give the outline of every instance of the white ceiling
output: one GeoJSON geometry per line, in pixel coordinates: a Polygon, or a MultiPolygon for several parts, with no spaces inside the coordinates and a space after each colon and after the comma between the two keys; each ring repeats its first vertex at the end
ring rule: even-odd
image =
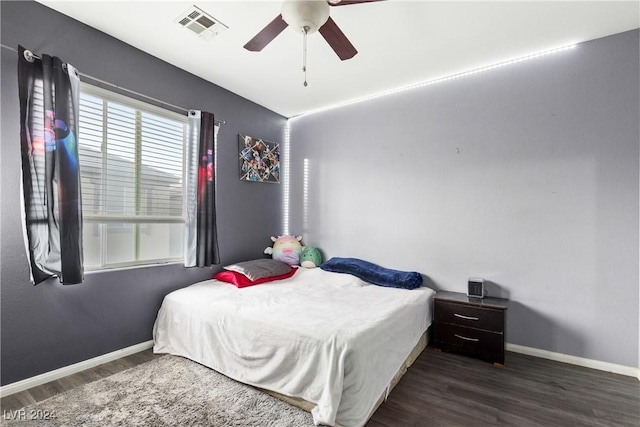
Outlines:
{"type": "Polygon", "coordinates": [[[308,87],[303,87],[302,58],[302,35],[288,28],[260,52],[249,52],[242,47],[280,12],[281,3],[272,1],[62,1],[38,0],[43,4],[287,117],[364,96],[457,73],[538,52],[634,29],[640,27],[640,1],[615,2],[611,1],[490,1],[413,1],[393,0],[330,8],[332,17],[359,52],[354,58],[341,62],[319,33],[308,36],[308,87]],[[227,31],[209,41],[201,39],[174,21],[194,4],[228,26],[227,31]]]}

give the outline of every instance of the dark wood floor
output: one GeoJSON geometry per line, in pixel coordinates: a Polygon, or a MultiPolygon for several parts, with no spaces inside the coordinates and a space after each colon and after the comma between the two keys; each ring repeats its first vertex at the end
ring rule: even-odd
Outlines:
{"type": "Polygon", "coordinates": [[[505,368],[499,368],[485,362],[450,353],[440,353],[428,347],[416,361],[389,396],[388,400],[375,412],[367,427],[399,426],[485,426],[499,425],[520,426],[640,426],[640,383],[638,379],[514,353],[507,353],[505,368]]]}
{"type": "MultiPolygon", "coordinates": [[[[443,353],[427,348],[417,360],[369,422],[366,427],[431,426],[487,426],[491,425],[534,426],[640,426],[640,383],[637,379],[514,353],[508,353],[505,368],[499,368],[487,363],[455,354],[443,353]]],[[[0,399],[1,410],[14,410],[47,398],[59,393],[113,374],[159,357],[148,350],[0,399]]]]}
{"type": "Polygon", "coordinates": [[[4,397],[0,401],[0,408],[4,411],[15,410],[38,402],[60,393],[114,374],[149,361],[153,359],[162,356],[153,354],[151,349],[121,358],[75,374],[14,394],[4,397]]]}

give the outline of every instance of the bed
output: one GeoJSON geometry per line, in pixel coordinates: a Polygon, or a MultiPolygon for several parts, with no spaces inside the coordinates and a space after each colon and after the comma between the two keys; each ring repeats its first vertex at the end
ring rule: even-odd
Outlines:
{"type": "Polygon", "coordinates": [[[316,425],[362,426],[417,354],[426,345],[425,336],[432,319],[432,299],[435,292],[426,286],[411,290],[389,288],[373,285],[349,274],[334,273],[318,269],[299,268],[291,278],[240,289],[215,279],[198,283],[173,292],[165,297],[154,325],[154,353],[167,353],[188,358],[241,382],[293,398],[290,403],[307,401],[316,425]]]}

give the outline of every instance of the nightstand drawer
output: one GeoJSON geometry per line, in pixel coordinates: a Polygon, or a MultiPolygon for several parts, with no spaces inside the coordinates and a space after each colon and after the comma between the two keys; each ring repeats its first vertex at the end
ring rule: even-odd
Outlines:
{"type": "Polygon", "coordinates": [[[436,323],[434,337],[435,346],[439,347],[446,351],[458,351],[468,354],[480,356],[485,359],[495,363],[504,363],[504,335],[501,333],[490,332],[482,330],[444,323],[436,323]]]}
{"type": "Polygon", "coordinates": [[[464,305],[440,301],[436,301],[435,306],[435,321],[441,323],[446,323],[464,326],[496,332],[503,332],[504,326],[504,311],[464,305]]]}

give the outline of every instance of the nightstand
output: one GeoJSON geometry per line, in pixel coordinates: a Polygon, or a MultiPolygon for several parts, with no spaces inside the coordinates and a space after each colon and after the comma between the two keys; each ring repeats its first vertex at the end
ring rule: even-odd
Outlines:
{"type": "Polygon", "coordinates": [[[506,313],[508,306],[509,299],[491,297],[479,298],[472,298],[463,293],[439,291],[434,298],[434,348],[445,351],[458,352],[483,359],[499,366],[504,366],[505,354],[506,313]]]}

